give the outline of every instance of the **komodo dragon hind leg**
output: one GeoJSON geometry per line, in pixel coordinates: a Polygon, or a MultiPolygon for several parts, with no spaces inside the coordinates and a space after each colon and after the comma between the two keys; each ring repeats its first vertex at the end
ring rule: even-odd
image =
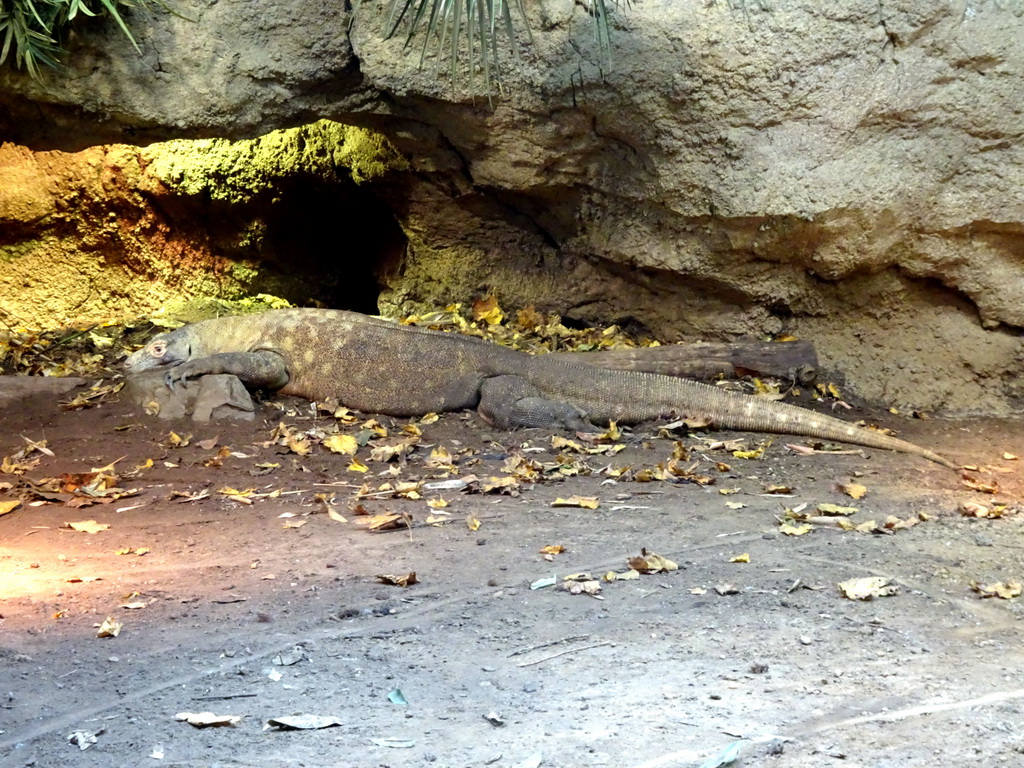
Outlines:
{"type": "Polygon", "coordinates": [[[545,398],[527,381],[515,375],[504,375],[485,379],[481,384],[478,411],[482,418],[493,426],[505,430],[521,428],[546,428],[576,431],[591,431],[595,426],[587,420],[585,412],[565,402],[545,398]]]}
{"type": "Polygon", "coordinates": [[[191,360],[170,369],[165,375],[164,379],[167,386],[172,388],[176,383],[210,374],[232,374],[248,385],[270,389],[279,389],[288,383],[289,377],[283,358],[275,352],[261,349],[261,351],[238,353],[221,353],[191,360]]]}

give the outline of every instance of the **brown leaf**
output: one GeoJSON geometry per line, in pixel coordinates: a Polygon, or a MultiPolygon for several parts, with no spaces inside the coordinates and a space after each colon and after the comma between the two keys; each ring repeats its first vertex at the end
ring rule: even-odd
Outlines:
{"type": "Polygon", "coordinates": [[[374,577],[382,583],[395,586],[406,587],[418,583],[416,572],[412,571],[402,575],[384,574],[378,574],[374,577]]]}

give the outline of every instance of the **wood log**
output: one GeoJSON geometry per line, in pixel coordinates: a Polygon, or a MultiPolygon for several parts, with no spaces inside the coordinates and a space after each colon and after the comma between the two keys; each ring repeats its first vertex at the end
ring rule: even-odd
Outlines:
{"type": "Polygon", "coordinates": [[[556,357],[605,369],[642,371],[700,380],[712,380],[724,377],[733,378],[746,375],[770,376],[790,380],[807,387],[817,379],[818,361],[813,345],[809,342],[801,340],[789,342],[763,342],[755,340],[741,340],[729,343],[702,342],[649,347],[626,348],[586,352],[554,352],[556,357]]]}

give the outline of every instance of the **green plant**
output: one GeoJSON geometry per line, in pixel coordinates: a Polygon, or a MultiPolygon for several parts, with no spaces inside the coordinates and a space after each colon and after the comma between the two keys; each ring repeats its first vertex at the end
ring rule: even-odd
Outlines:
{"type": "MultiPolygon", "coordinates": [[[[498,34],[504,32],[516,63],[520,62],[517,27],[522,25],[529,40],[529,29],[522,0],[392,0],[385,35],[392,38],[404,24],[407,30],[406,44],[410,45],[416,34],[424,33],[420,61],[421,67],[429,51],[434,49],[439,64],[446,54],[450,61],[450,71],[453,84],[458,73],[460,59],[464,59],[471,76],[480,68],[489,96],[493,85],[500,85],[501,80],[498,65],[498,34]]],[[[588,0],[586,6],[594,21],[597,40],[603,57],[610,60],[610,38],[608,22],[608,5],[613,2],[617,6],[630,0],[588,0]]]]}
{"type": "Polygon", "coordinates": [[[2,44],[0,51],[0,65],[4,64],[12,54],[16,68],[26,70],[35,80],[40,77],[40,65],[55,68],[59,67],[61,56],[65,53],[63,45],[68,29],[78,16],[107,16],[112,17],[138,52],[139,48],[124,21],[119,9],[135,7],[164,6],[163,0],[1,0],[0,5],[0,37],[2,44]]]}

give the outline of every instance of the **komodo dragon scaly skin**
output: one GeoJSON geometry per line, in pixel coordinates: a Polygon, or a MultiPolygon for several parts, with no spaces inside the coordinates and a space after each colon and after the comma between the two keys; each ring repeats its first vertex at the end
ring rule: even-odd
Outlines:
{"type": "Polygon", "coordinates": [[[476,408],[483,419],[497,428],[544,427],[586,431],[612,420],[626,424],[667,417],[700,418],[719,428],[800,435],[910,453],[955,468],[947,459],[914,444],[789,404],[730,393],[702,383],[642,372],[606,370],[524,353],[468,336],[420,329],[346,311],[311,309],[284,309],[253,315],[233,316],[198,322],[159,335],[125,361],[128,374],[165,367],[168,386],[207,374],[232,373],[246,383],[316,400],[331,398],[352,409],[395,416],[412,416],[476,408]]]}

